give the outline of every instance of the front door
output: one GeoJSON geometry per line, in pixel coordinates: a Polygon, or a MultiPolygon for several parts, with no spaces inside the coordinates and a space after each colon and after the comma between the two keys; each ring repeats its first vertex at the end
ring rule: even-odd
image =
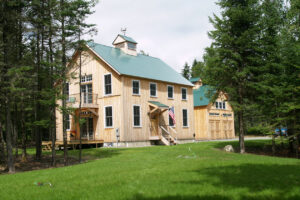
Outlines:
{"type": "Polygon", "coordinates": [[[151,136],[158,136],[159,135],[158,132],[158,117],[153,118],[155,119],[150,119],[151,123],[151,136]]]}
{"type": "Polygon", "coordinates": [[[94,138],[93,127],[93,118],[85,118],[85,122],[81,125],[81,129],[82,139],[91,140],[94,138]]]}

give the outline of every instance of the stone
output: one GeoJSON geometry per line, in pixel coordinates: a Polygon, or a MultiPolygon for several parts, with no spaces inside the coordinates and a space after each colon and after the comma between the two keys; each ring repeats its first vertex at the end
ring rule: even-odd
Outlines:
{"type": "Polygon", "coordinates": [[[224,147],[224,151],[229,152],[234,152],[234,150],[232,146],[233,145],[227,145],[224,147]]]}

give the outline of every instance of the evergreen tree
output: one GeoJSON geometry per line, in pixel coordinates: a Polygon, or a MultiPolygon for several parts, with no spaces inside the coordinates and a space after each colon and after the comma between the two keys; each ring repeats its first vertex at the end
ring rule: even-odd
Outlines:
{"type": "Polygon", "coordinates": [[[244,116],[245,108],[249,103],[252,92],[252,88],[251,86],[253,77],[252,70],[259,66],[258,57],[257,53],[259,48],[258,37],[259,39],[259,29],[258,22],[261,15],[258,0],[242,0],[238,1],[226,0],[220,0],[218,4],[222,10],[221,17],[215,16],[209,20],[214,25],[215,30],[209,32],[209,35],[213,40],[211,47],[206,49],[205,61],[206,65],[205,70],[204,82],[215,87],[217,91],[222,91],[228,94],[230,102],[238,118],[240,153],[245,153],[244,136],[245,129],[244,125],[244,116]]]}
{"type": "Polygon", "coordinates": [[[185,63],[184,68],[183,68],[181,73],[183,77],[184,77],[189,80],[191,76],[191,70],[189,65],[187,64],[189,63],[185,63]]]}

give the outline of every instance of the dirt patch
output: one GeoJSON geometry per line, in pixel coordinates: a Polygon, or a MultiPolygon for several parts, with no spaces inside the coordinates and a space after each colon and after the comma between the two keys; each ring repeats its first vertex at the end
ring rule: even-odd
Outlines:
{"type": "MultiPolygon", "coordinates": [[[[18,172],[22,172],[36,170],[61,167],[65,166],[64,165],[64,160],[62,156],[56,156],[56,166],[54,167],[51,164],[52,160],[51,155],[43,155],[41,160],[40,161],[36,160],[34,156],[32,156],[28,155],[26,161],[22,161],[20,156],[15,161],[15,167],[16,173],[18,172]]],[[[68,159],[69,166],[72,165],[79,164],[79,162],[78,158],[73,157],[69,156],[68,159]]],[[[6,165],[0,164],[0,174],[7,174],[8,172],[6,165]]],[[[86,159],[82,161],[84,162],[88,161],[86,159]]]]}

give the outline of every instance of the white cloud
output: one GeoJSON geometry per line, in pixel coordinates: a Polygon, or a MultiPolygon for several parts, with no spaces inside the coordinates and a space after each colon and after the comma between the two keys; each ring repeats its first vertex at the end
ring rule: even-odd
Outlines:
{"type": "Polygon", "coordinates": [[[219,9],[213,0],[150,0],[101,0],[94,9],[95,13],[88,18],[88,22],[96,24],[98,31],[98,35],[93,38],[96,42],[107,45],[110,45],[123,26],[127,28],[127,35],[135,39],[138,43],[138,50],[143,50],[152,56],[160,58],[174,68],[175,70],[180,71],[185,62],[192,63],[194,58],[201,59],[205,49],[211,42],[207,35],[207,31],[212,30],[212,26],[208,20],[208,16],[212,16],[214,13],[219,14],[219,9]]]}

